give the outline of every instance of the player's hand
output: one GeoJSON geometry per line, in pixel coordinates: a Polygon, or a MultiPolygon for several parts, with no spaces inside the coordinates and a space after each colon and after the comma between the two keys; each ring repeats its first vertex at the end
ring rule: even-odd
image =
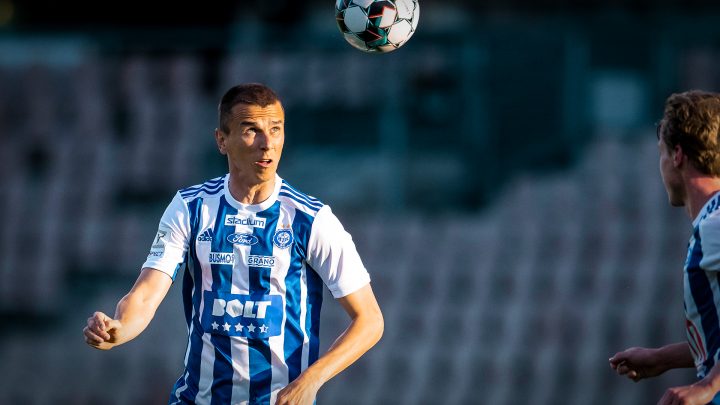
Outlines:
{"type": "Polygon", "coordinates": [[[675,387],[668,389],[658,403],[658,405],[704,405],[710,403],[715,395],[715,393],[710,386],[701,381],[695,384],[687,386],[675,387]]]}
{"type": "Polygon", "coordinates": [[[657,355],[657,350],[645,348],[634,347],[618,353],[609,359],[610,365],[619,375],[624,375],[636,382],[642,379],[656,376],[661,374],[667,370],[662,361],[657,355]]]}
{"type": "Polygon", "coordinates": [[[314,402],[320,385],[311,381],[306,381],[302,375],[295,380],[280,391],[278,393],[275,405],[312,405],[314,402]]]}
{"type": "Polygon", "coordinates": [[[112,318],[101,312],[95,312],[92,317],[87,319],[87,326],[82,330],[87,344],[95,348],[103,350],[107,350],[115,346],[117,339],[117,335],[119,330],[122,326],[120,322],[112,318]]]}

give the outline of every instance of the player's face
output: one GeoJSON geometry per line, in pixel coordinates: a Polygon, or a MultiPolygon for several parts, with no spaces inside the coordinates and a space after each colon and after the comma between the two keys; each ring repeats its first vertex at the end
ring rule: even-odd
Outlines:
{"type": "Polygon", "coordinates": [[[659,155],[659,167],[663,183],[667,193],[669,202],[672,206],[679,207],[684,205],[684,200],[682,182],[682,178],[677,168],[674,163],[674,155],[665,141],[660,138],[658,141],[659,155]]]}
{"type": "Polygon", "coordinates": [[[237,104],[232,109],[232,116],[228,125],[228,133],[216,129],[216,139],[220,152],[227,155],[231,171],[251,181],[263,182],[273,180],[280,160],[284,143],[284,112],[280,102],[263,107],[257,105],[237,104]]]}

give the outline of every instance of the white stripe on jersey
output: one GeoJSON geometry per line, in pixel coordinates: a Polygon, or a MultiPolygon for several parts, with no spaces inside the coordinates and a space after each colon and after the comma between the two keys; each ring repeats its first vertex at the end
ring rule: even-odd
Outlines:
{"type": "Polygon", "coordinates": [[[232,363],[233,371],[233,384],[231,398],[232,405],[239,403],[246,398],[250,383],[249,366],[249,355],[247,338],[241,337],[231,344],[232,363]]]}
{"type": "MultiPolygon", "coordinates": [[[[214,380],[214,371],[215,353],[214,346],[211,341],[211,334],[204,332],[201,341],[202,343],[200,373],[198,385],[198,392],[194,402],[202,404],[210,404],[212,393],[212,384],[214,380]]],[[[205,198],[203,208],[201,215],[200,224],[213,223],[219,209],[220,198],[205,198]]],[[[202,291],[208,291],[212,290],[212,282],[213,280],[211,267],[207,260],[199,260],[201,271],[201,279],[202,291]]],[[[198,258],[207,257],[211,250],[211,244],[207,243],[192,243],[190,248],[194,247],[198,258]]],[[[210,303],[206,303],[204,294],[200,295],[199,313],[192,315],[199,318],[204,312],[205,305],[213,305],[210,303]]],[[[193,281],[197,283],[198,279],[193,281]]]]}
{"type": "MultiPolygon", "coordinates": [[[[703,363],[706,359],[707,344],[705,338],[707,336],[704,330],[696,305],[691,293],[689,276],[686,270],[684,273],[684,284],[685,298],[686,316],[691,325],[694,327],[695,331],[691,331],[689,326],[686,331],[689,344],[696,348],[693,353],[697,356],[694,359],[698,374],[705,375],[706,371],[703,363]],[[697,314],[691,317],[690,314],[697,314]]],[[[694,250],[695,246],[698,242],[693,239],[689,249],[690,251],[694,250]]]]}
{"type": "MultiPolygon", "coordinates": [[[[233,378],[232,376],[233,384],[231,395],[231,400],[232,404],[240,403],[240,401],[246,399],[250,384],[250,359],[247,338],[239,337],[230,341],[230,349],[232,357],[233,378]]],[[[236,257],[233,267],[231,282],[231,293],[236,294],[248,294],[250,286],[249,273],[241,270],[250,253],[250,246],[236,245],[232,246],[236,257]]],[[[250,225],[235,224],[234,233],[248,233],[252,234],[254,228],[250,225]]],[[[223,226],[216,222],[215,226],[223,226]]]]}
{"type": "MultiPolygon", "coordinates": [[[[284,357],[285,337],[284,333],[277,336],[268,338],[271,351],[271,366],[272,370],[271,389],[271,397],[270,404],[275,403],[278,391],[288,384],[288,368],[284,357]],[[280,357],[278,354],[284,354],[280,357]]],[[[285,281],[288,272],[291,259],[291,249],[281,249],[273,244],[273,255],[276,259],[277,264],[271,271],[271,280],[276,280],[276,284],[277,291],[283,298],[283,305],[286,305],[286,292],[287,288],[285,281]]],[[[278,221],[278,228],[293,224],[295,217],[295,210],[281,205],[278,221]]],[[[280,329],[284,331],[287,319],[287,314],[284,310],[280,329]]]]}
{"type": "Polygon", "coordinates": [[[198,392],[194,402],[201,404],[210,404],[212,393],[212,386],[214,379],[215,350],[211,340],[211,333],[204,333],[202,337],[202,348],[201,355],[200,376],[198,386],[198,392]]]}

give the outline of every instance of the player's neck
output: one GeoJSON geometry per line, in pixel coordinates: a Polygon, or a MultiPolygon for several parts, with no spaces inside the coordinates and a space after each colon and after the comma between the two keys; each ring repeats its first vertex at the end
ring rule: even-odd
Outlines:
{"type": "Polygon", "coordinates": [[[230,172],[228,183],[229,192],[235,200],[243,204],[248,204],[252,205],[261,203],[269,198],[272,194],[274,190],[276,180],[274,175],[270,180],[265,181],[249,180],[243,178],[230,172]]]}
{"type": "Polygon", "coordinates": [[[708,201],[714,195],[720,190],[720,178],[700,175],[702,176],[694,176],[688,179],[687,178],[686,199],[686,209],[691,220],[694,220],[708,201]]]}

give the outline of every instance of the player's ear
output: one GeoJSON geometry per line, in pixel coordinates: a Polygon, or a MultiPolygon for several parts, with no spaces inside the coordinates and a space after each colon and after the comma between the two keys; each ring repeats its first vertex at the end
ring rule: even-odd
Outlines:
{"type": "Polygon", "coordinates": [[[682,164],[686,157],[682,149],[682,147],[678,144],[673,148],[672,153],[672,158],[674,167],[678,167],[682,164]]]}
{"type": "Polygon", "coordinates": [[[216,128],[214,133],[217,145],[219,150],[221,154],[226,155],[227,151],[226,150],[225,142],[226,138],[226,134],[220,129],[216,128]]]}

